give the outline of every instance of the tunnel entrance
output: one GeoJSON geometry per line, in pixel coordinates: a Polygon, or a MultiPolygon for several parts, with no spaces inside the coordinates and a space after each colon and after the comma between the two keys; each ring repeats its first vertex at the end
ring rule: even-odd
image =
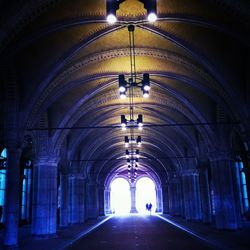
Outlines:
{"type": "Polygon", "coordinates": [[[116,178],[111,184],[110,202],[110,206],[111,212],[117,215],[125,215],[131,213],[146,214],[150,214],[146,209],[146,204],[151,202],[152,206],[152,213],[154,213],[156,209],[156,190],[155,185],[151,178],[147,177],[142,177],[135,183],[129,183],[126,179],[122,178],[116,178]],[[131,198],[136,203],[131,205],[131,198]],[[136,210],[131,208],[135,206],[136,210]],[[135,188],[134,192],[130,191],[135,188]]]}
{"type": "Polygon", "coordinates": [[[129,214],[131,206],[130,187],[128,181],[123,178],[116,178],[111,184],[111,197],[110,195],[111,209],[112,213],[116,214],[117,215],[129,214]]]}
{"type": "Polygon", "coordinates": [[[139,179],[136,184],[136,206],[138,213],[143,214],[147,214],[148,212],[146,209],[146,205],[147,203],[151,203],[152,205],[152,213],[154,213],[156,209],[156,194],[155,185],[153,181],[148,177],[143,177],[139,179]]]}

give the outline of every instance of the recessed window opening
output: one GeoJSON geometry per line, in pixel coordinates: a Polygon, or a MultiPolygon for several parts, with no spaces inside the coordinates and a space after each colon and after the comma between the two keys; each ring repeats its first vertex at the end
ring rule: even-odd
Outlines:
{"type": "Polygon", "coordinates": [[[22,224],[26,224],[30,222],[31,222],[31,195],[32,175],[32,162],[29,160],[27,160],[22,167],[22,186],[21,205],[21,218],[22,224]]]}
{"type": "Polygon", "coordinates": [[[4,221],[4,215],[3,217],[4,211],[5,201],[5,197],[6,179],[6,173],[7,155],[7,150],[8,149],[4,148],[1,153],[0,156],[0,191],[0,223],[3,223],[4,221]]]}
{"type": "Polygon", "coordinates": [[[243,214],[247,213],[249,210],[249,202],[248,198],[247,187],[246,178],[244,170],[244,166],[242,161],[238,162],[239,169],[240,175],[241,192],[242,204],[243,209],[242,209],[243,214]]]}
{"type": "Polygon", "coordinates": [[[131,206],[130,187],[128,181],[123,178],[116,178],[111,184],[111,211],[116,215],[122,215],[129,214],[131,206]]]}
{"type": "Polygon", "coordinates": [[[149,211],[146,210],[146,204],[152,204],[152,213],[154,213],[156,209],[156,192],[155,185],[151,178],[147,177],[143,177],[139,179],[136,184],[136,207],[139,213],[142,214],[149,214],[149,211]]]}

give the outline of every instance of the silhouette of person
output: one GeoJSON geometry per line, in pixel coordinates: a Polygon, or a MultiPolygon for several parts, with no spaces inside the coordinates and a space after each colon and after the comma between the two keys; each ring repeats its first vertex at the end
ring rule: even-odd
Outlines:
{"type": "Polygon", "coordinates": [[[147,212],[149,209],[149,205],[150,204],[146,203],[146,208],[147,212]]]}
{"type": "Polygon", "coordinates": [[[150,213],[151,216],[151,214],[152,204],[150,204],[152,203],[148,204],[148,209],[150,213]]]}

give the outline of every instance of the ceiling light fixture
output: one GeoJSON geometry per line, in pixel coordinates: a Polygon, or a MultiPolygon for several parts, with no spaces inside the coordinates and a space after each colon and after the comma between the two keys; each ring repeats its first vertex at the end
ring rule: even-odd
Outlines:
{"type": "Polygon", "coordinates": [[[133,144],[138,146],[139,147],[140,147],[142,143],[141,136],[138,136],[136,140],[132,135],[130,138],[127,136],[124,137],[125,146],[126,148],[129,147],[130,144],[133,144]]]}
{"type": "Polygon", "coordinates": [[[128,89],[133,89],[133,87],[137,87],[141,89],[143,93],[143,97],[149,97],[150,83],[150,77],[148,73],[144,73],[141,78],[136,72],[135,51],[135,41],[134,34],[135,26],[133,25],[129,25],[128,28],[129,34],[129,38],[130,58],[130,70],[131,70],[129,78],[126,80],[124,74],[120,74],[118,78],[119,88],[120,98],[124,98],[126,97],[126,93],[128,89]]]}
{"type": "Polygon", "coordinates": [[[157,15],[154,13],[150,13],[148,16],[148,21],[151,22],[151,23],[156,21],[157,19],[157,15]]]}
{"type": "MultiPolygon", "coordinates": [[[[139,149],[134,150],[134,145],[141,146],[142,142],[141,136],[138,136],[136,140],[133,132],[134,127],[138,127],[139,131],[143,129],[143,117],[140,113],[135,121],[134,116],[134,101],[133,88],[136,87],[141,89],[144,98],[149,98],[150,82],[150,77],[148,73],[140,75],[136,73],[135,50],[135,39],[134,35],[135,27],[133,24],[128,25],[129,38],[130,72],[130,76],[126,79],[127,76],[120,74],[118,78],[119,88],[119,94],[121,99],[125,99],[127,96],[127,90],[128,92],[129,101],[130,107],[130,115],[129,119],[126,119],[125,115],[121,115],[121,124],[122,130],[126,130],[128,126],[130,130],[130,137],[125,135],[124,139],[125,143],[125,147],[130,149],[130,152],[127,148],[125,152],[126,156],[128,165],[128,177],[131,182],[133,182],[136,180],[138,167],[139,149]]],[[[112,24],[117,21],[116,12],[120,4],[126,0],[106,0],[107,21],[112,24]]],[[[143,3],[145,8],[147,9],[147,21],[152,22],[156,21],[157,19],[156,0],[138,0],[143,3]]],[[[146,21],[141,21],[142,23],[146,21]]]]}
{"type": "Polygon", "coordinates": [[[143,126],[143,117],[140,113],[138,116],[137,120],[135,121],[133,116],[134,116],[133,112],[133,108],[135,107],[131,106],[130,107],[130,118],[128,121],[125,116],[126,115],[121,115],[121,126],[122,130],[126,130],[128,128],[126,127],[133,128],[137,126],[139,130],[142,130],[143,126]]]}
{"type": "MultiPolygon", "coordinates": [[[[119,8],[119,5],[126,0],[106,0],[106,9],[107,21],[111,24],[115,24],[113,23],[117,22],[116,12],[119,8]]],[[[156,21],[157,19],[157,7],[156,0],[138,0],[143,3],[145,8],[147,11],[147,21],[151,22],[151,23],[156,21]]]]}
{"type": "Polygon", "coordinates": [[[142,78],[138,77],[136,72],[135,55],[134,31],[135,29],[134,25],[128,25],[129,36],[129,40],[130,62],[130,68],[131,70],[129,78],[126,80],[124,74],[120,74],[118,78],[119,88],[120,97],[122,98],[126,97],[128,89],[129,104],[129,108],[130,114],[129,119],[126,119],[125,115],[121,115],[121,126],[124,131],[128,127],[130,130],[130,136],[125,136],[124,139],[126,148],[130,148],[125,151],[128,165],[128,177],[131,182],[135,182],[137,176],[137,172],[138,166],[137,164],[139,156],[139,149],[133,150],[136,144],[139,148],[141,145],[141,136],[139,136],[135,140],[134,131],[135,126],[141,131],[143,127],[143,118],[142,114],[138,114],[138,118],[136,120],[134,117],[134,99],[133,88],[138,87],[142,89],[143,95],[149,94],[150,84],[150,79],[148,73],[143,74],[142,78]]]}
{"type": "Polygon", "coordinates": [[[116,0],[106,0],[106,18],[108,22],[108,23],[113,24],[117,21],[116,12],[118,8],[119,10],[119,4],[125,0],[121,1],[123,0],[120,1],[116,0]]]}

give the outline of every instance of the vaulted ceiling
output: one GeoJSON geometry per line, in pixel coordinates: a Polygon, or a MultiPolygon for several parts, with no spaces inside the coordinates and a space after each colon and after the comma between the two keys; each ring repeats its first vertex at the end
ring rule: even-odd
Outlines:
{"type": "Polygon", "coordinates": [[[11,6],[5,1],[0,1],[2,16],[2,34],[0,38],[2,43],[1,52],[3,58],[11,58],[15,65],[20,95],[20,126],[26,128],[39,128],[39,119],[44,113],[48,118],[48,128],[75,128],[64,130],[49,130],[54,148],[60,149],[62,143],[67,142],[69,160],[82,159],[81,166],[105,179],[109,173],[122,171],[126,168],[124,141],[126,133],[116,126],[120,125],[120,115],[129,115],[129,99],[119,99],[118,84],[118,74],[130,74],[128,24],[135,24],[135,39],[136,69],[139,74],[149,73],[151,80],[150,98],[144,99],[140,90],[134,92],[134,115],[143,114],[145,128],[140,133],[135,129],[135,135],[141,135],[143,143],[141,149],[140,170],[157,175],[160,179],[181,167],[185,167],[187,156],[198,157],[201,151],[200,142],[204,144],[206,153],[218,142],[212,125],[194,125],[218,121],[218,112],[222,109],[227,121],[243,121],[244,128],[244,117],[248,116],[247,99],[247,78],[249,81],[249,16],[250,10],[248,1],[234,1],[192,0],[188,1],[174,0],[157,0],[158,20],[153,24],[146,22],[146,10],[141,2],[136,0],[127,0],[121,4],[117,13],[118,22],[112,25],[107,23],[105,1],[100,0],[85,1],[81,0],[67,1],[58,1],[28,1],[17,1],[11,6]],[[191,124],[187,126],[179,126],[175,124],[191,124]]]}

